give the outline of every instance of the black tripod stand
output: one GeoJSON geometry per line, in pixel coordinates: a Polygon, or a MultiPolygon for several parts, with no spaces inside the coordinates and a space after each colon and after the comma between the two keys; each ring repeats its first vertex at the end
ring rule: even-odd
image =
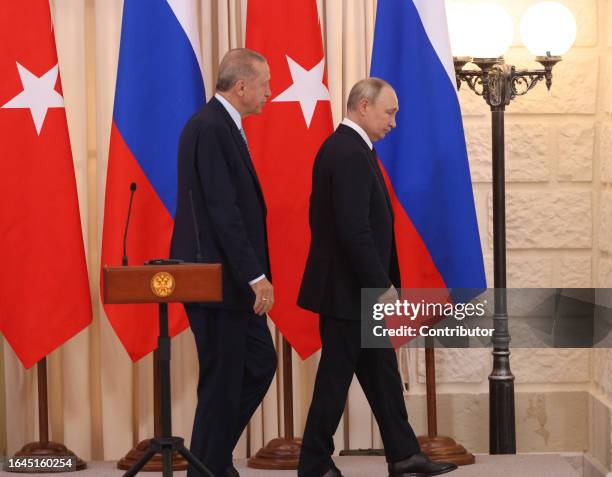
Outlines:
{"type": "Polygon", "coordinates": [[[168,329],[168,303],[159,303],[159,321],[158,354],[158,363],[160,375],[161,386],[161,437],[151,438],[149,450],[125,473],[123,477],[134,477],[155,454],[160,453],[162,457],[163,467],[163,477],[172,477],[173,473],[172,464],[172,456],[175,451],[181,454],[199,473],[203,477],[215,477],[184,445],[184,438],[172,436],[171,411],[171,394],[170,371],[171,347],[168,329]]]}

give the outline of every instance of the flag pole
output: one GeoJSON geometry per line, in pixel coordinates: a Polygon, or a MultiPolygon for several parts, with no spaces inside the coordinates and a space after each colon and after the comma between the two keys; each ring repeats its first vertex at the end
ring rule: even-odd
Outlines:
{"type": "Polygon", "coordinates": [[[292,348],[288,341],[283,337],[282,340],[282,371],[283,393],[283,407],[284,437],[271,440],[268,444],[257,452],[255,456],[251,457],[248,461],[248,467],[259,469],[274,470],[297,470],[301,445],[302,440],[294,438],[293,413],[293,390],[292,367],[292,348]]]}
{"type": "Polygon", "coordinates": [[[474,456],[452,438],[445,436],[439,436],[437,429],[437,402],[436,387],[435,364],[435,351],[432,337],[425,337],[425,346],[426,382],[428,436],[418,436],[419,443],[423,452],[433,461],[448,462],[452,462],[458,465],[466,465],[473,464],[475,460],[474,456]]]}
{"type": "MultiPolygon", "coordinates": [[[[46,356],[37,363],[38,400],[39,422],[39,441],[29,443],[23,446],[21,450],[16,453],[15,457],[45,458],[54,457],[73,457],[76,461],[76,470],[86,470],[87,464],[64,445],[57,442],[49,441],[48,414],[47,372],[47,367],[46,356]]],[[[37,473],[42,470],[37,467],[27,467],[25,468],[20,468],[18,472],[31,473],[37,473]]]]}
{"type": "Polygon", "coordinates": [[[290,440],[294,439],[293,414],[293,390],[292,367],[292,348],[285,338],[283,337],[282,344],[283,342],[283,396],[284,400],[283,404],[284,414],[284,429],[285,439],[290,440]]]}

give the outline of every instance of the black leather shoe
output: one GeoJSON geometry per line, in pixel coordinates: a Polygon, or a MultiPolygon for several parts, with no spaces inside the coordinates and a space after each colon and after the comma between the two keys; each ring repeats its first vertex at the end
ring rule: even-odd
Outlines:
{"type": "Polygon", "coordinates": [[[229,467],[225,470],[224,477],[240,477],[240,476],[236,468],[233,465],[229,467]]]}
{"type": "Polygon", "coordinates": [[[440,475],[457,469],[456,465],[452,463],[440,462],[433,462],[423,453],[417,453],[409,458],[398,462],[392,463],[388,465],[389,477],[427,477],[440,475]]]}

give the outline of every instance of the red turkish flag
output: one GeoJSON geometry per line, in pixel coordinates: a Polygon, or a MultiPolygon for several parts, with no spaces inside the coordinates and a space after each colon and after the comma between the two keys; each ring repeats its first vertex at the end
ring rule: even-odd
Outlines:
{"type": "Polygon", "coordinates": [[[3,198],[0,208],[0,261],[2,279],[0,289],[0,329],[24,366],[28,368],[87,326],[93,320],[73,164],[58,68],[58,61],[48,0],[29,0],[26,6],[23,2],[5,1],[0,4],[0,175],[0,188],[3,198]]]}
{"type": "Polygon", "coordinates": [[[318,316],[299,308],[297,298],[308,253],[310,233],[308,223],[308,213],[313,161],[319,148],[333,128],[320,25],[317,10],[316,0],[249,0],[247,12],[246,46],[261,53],[267,58],[271,71],[271,98],[260,116],[246,121],[245,126],[250,150],[263,190],[268,210],[268,234],[276,302],[269,316],[303,360],[320,348],[318,316]]]}

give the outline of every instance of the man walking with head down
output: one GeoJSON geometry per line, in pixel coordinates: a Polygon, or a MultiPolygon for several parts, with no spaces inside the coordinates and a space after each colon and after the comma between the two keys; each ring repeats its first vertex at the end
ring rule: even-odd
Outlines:
{"type": "MultiPolygon", "coordinates": [[[[233,49],[226,54],[220,64],[215,96],[188,121],[181,135],[178,158],[178,200],[170,256],[190,262],[216,262],[222,264],[223,300],[218,303],[185,304],[197,348],[200,370],[197,392],[198,399],[191,442],[191,452],[218,477],[237,477],[238,473],[232,463],[232,452],[251,416],[261,402],[273,378],[276,367],[276,354],[265,317],[275,303],[270,272],[266,225],[266,206],[242,127],[242,117],[260,113],[270,94],[270,72],[265,57],[249,49],[233,49]]],[[[197,471],[190,467],[188,477],[198,477],[197,471]]]]}
{"type": "Polygon", "coordinates": [[[298,477],[337,477],[341,475],[331,458],[334,450],[333,437],[342,415],[353,374],[357,376],[379,426],[391,477],[408,477],[441,475],[457,468],[453,463],[433,463],[423,454],[408,420],[394,349],[361,349],[360,309],[362,288],[378,288],[387,290],[378,300],[387,302],[397,300],[400,286],[400,275],[395,243],[392,206],[372,143],[381,139],[396,126],[395,117],[399,108],[396,93],[383,79],[367,78],[355,84],[350,92],[347,104],[347,116],[321,147],[314,162],[310,208],[311,245],[298,300],[300,307],[319,313],[322,350],[312,401],[304,433],[298,473],[298,477]]]}

